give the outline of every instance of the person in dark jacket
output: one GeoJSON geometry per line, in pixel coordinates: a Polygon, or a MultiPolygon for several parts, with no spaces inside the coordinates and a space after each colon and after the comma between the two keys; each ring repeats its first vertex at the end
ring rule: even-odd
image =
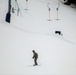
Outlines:
{"type": "Polygon", "coordinates": [[[34,63],[36,63],[32,66],[37,66],[38,65],[37,61],[38,57],[38,54],[34,51],[36,50],[31,51],[33,52],[33,57],[32,58],[34,59],[34,63]]]}

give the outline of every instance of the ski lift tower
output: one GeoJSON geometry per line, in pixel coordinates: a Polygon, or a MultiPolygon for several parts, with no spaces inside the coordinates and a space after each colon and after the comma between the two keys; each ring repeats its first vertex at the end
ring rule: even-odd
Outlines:
{"type": "Polygon", "coordinates": [[[7,12],[5,21],[9,23],[10,23],[11,15],[11,0],[8,0],[8,12],[7,12]]]}

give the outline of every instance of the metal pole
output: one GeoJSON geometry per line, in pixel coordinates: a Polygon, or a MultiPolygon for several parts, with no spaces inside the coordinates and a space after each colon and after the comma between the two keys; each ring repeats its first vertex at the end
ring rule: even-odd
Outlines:
{"type": "Polygon", "coordinates": [[[50,11],[51,9],[49,7],[48,11],[49,9],[49,20],[47,21],[51,21],[50,16],[50,11]]]}
{"type": "Polygon", "coordinates": [[[59,20],[58,17],[58,8],[56,9],[57,11],[57,19],[55,20],[59,20]]]}
{"type": "Polygon", "coordinates": [[[27,7],[28,4],[28,0],[26,0],[26,10],[28,10],[27,7]]]}
{"type": "Polygon", "coordinates": [[[56,10],[57,10],[57,19],[55,20],[59,20],[59,11],[60,3],[58,3],[58,6],[56,10]]]}
{"type": "Polygon", "coordinates": [[[47,5],[49,13],[49,17],[48,21],[51,21],[50,17],[51,18],[50,10],[51,11],[50,7],[49,6],[49,2],[47,5]]]}
{"type": "Polygon", "coordinates": [[[11,0],[9,0],[8,9],[9,14],[11,10],[11,0]]]}

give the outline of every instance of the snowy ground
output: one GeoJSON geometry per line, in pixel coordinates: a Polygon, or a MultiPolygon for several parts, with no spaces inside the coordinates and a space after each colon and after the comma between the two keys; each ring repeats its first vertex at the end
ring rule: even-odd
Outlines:
{"type": "MultiPolygon", "coordinates": [[[[16,74],[35,75],[49,75],[56,74],[54,75],[64,74],[62,75],[69,74],[76,74],[76,36],[76,20],[76,9],[74,9],[68,6],[61,4],[59,1],[55,0],[29,0],[28,3],[28,10],[23,10],[26,9],[26,1],[24,0],[18,0],[18,3],[21,10],[21,13],[22,15],[17,16],[17,12],[16,10],[14,14],[12,13],[11,12],[12,16],[11,19],[11,23],[9,24],[5,22],[5,18],[7,11],[8,0],[1,0],[0,3],[1,10],[0,13],[0,51],[0,74],[12,74],[12,75],[16,74]],[[38,64],[41,66],[32,67],[33,63],[32,55],[33,57],[32,51],[33,49],[36,50],[36,51],[39,55],[38,64]],[[48,11],[47,4],[50,3],[49,6],[51,9],[51,20],[53,21],[48,21],[48,11]],[[58,3],[60,3],[59,12],[59,20],[55,20],[57,19],[57,13],[56,8],[58,7],[58,3]],[[61,30],[63,34],[63,36],[58,36],[60,35],[55,34],[55,30],[61,30]]],[[[12,0],[12,6],[15,6],[14,0],[12,0]]]]}

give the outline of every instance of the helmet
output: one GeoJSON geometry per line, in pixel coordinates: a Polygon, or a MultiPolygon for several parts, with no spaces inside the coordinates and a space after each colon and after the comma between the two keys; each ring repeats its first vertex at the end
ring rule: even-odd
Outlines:
{"type": "Polygon", "coordinates": [[[32,52],[35,52],[35,50],[32,50],[32,52]]]}

